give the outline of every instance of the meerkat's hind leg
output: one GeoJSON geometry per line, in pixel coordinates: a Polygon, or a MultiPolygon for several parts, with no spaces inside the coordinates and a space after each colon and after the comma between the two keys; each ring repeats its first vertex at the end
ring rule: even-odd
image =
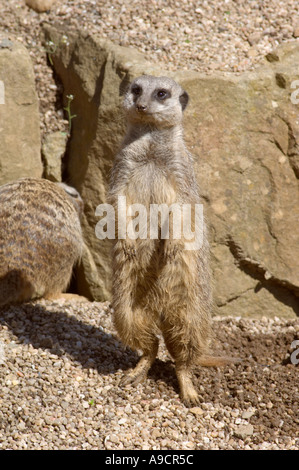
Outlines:
{"type": "Polygon", "coordinates": [[[168,317],[162,322],[161,327],[166,346],[175,363],[175,369],[179,387],[181,400],[187,407],[196,406],[200,400],[197,392],[193,384],[193,367],[201,349],[204,350],[204,344],[205,340],[200,336],[196,330],[196,323],[188,321],[190,318],[184,309],[179,309],[177,317],[169,308],[167,313],[168,317]]]}
{"type": "MultiPolygon", "coordinates": [[[[164,330],[163,335],[165,340],[166,346],[172,357],[174,358],[176,375],[178,380],[180,395],[182,402],[188,407],[196,406],[199,402],[199,397],[197,392],[193,384],[192,378],[193,374],[193,368],[190,364],[190,361],[188,357],[183,357],[187,355],[184,352],[185,346],[183,339],[174,341],[170,334],[164,330]]],[[[184,342],[187,343],[187,340],[184,342]]]]}
{"type": "Polygon", "coordinates": [[[184,364],[176,364],[176,373],[179,384],[180,391],[180,395],[181,399],[185,405],[185,406],[190,407],[195,406],[199,404],[199,397],[197,392],[193,384],[192,379],[192,373],[190,369],[184,364]]]}
{"type": "Polygon", "coordinates": [[[142,382],[146,379],[148,372],[152,365],[157,355],[159,343],[157,336],[153,336],[151,340],[150,347],[143,351],[143,355],[139,360],[135,368],[128,371],[122,378],[120,382],[120,386],[125,386],[130,384],[132,385],[136,385],[142,382]]]}

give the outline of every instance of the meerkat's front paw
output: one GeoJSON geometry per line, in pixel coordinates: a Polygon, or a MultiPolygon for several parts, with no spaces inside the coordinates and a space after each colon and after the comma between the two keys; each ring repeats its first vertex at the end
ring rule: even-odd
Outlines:
{"type": "Polygon", "coordinates": [[[122,242],[121,243],[123,252],[128,260],[133,260],[136,256],[136,248],[135,243],[131,240],[122,240],[122,242]]]}
{"type": "Polygon", "coordinates": [[[165,240],[164,247],[164,258],[168,261],[173,261],[180,252],[184,249],[184,244],[180,241],[182,240],[165,240]]]}

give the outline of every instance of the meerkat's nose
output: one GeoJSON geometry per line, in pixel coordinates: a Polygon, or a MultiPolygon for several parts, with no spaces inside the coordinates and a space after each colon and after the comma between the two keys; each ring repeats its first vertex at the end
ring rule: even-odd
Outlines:
{"type": "Polygon", "coordinates": [[[145,112],[147,108],[147,106],[142,104],[137,104],[136,107],[137,111],[140,112],[145,112]]]}

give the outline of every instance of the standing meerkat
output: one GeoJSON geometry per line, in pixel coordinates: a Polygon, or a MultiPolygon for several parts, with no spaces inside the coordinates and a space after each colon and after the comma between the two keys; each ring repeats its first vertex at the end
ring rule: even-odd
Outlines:
{"type": "MultiPolygon", "coordinates": [[[[203,237],[201,246],[196,249],[187,249],[188,239],[174,237],[174,232],[169,231],[169,238],[161,239],[161,218],[158,238],[119,239],[117,230],[119,217],[116,221],[116,235],[113,250],[113,293],[114,323],[120,337],[125,345],[144,352],[136,367],[122,378],[121,385],[136,384],[143,380],[156,357],[158,349],[157,333],[162,332],[166,346],[174,360],[182,400],[188,407],[198,403],[198,395],[192,382],[192,370],[196,365],[216,366],[225,364],[227,360],[223,358],[207,356],[211,335],[211,322],[212,300],[209,260],[209,248],[206,228],[203,221],[201,227],[203,237]]],[[[196,227],[194,212],[195,205],[201,204],[194,172],[192,158],[186,149],[183,138],[182,118],[189,99],[188,94],[171,78],[144,75],[134,80],[125,95],[124,106],[128,126],[126,135],[114,162],[107,202],[113,205],[117,216],[119,196],[125,197],[127,211],[132,204],[142,204],[148,211],[151,204],[179,205],[190,204],[193,210],[192,222],[193,232],[196,227]]]]}
{"type": "Polygon", "coordinates": [[[78,192],[73,188],[63,183],[54,183],[45,179],[23,178],[0,187],[0,305],[23,302],[39,298],[55,298],[65,291],[70,281],[74,264],[80,258],[83,245],[80,218],[83,208],[83,202],[78,192]]]}

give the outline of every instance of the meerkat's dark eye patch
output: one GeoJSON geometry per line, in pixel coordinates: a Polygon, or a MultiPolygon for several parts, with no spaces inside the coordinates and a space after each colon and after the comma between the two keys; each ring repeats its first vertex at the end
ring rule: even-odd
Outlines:
{"type": "Polygon", "coordinates": [[[171,97],[171,93],[168,90],[164,89],[157,89],[155,93],[157,99],[161,101],[165,100],[166,99],[171,97]]]}
{"type": "Polygon", "coordinates": [[[132,95],[139,96],[142,94],[142,88],[138,85],[136,84],[132,86],[131,91],[134,94],[132,95]]]}

